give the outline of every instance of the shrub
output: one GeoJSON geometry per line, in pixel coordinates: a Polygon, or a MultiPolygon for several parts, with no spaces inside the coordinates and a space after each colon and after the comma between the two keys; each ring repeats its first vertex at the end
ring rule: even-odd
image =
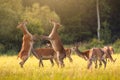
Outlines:
{"type": "Polygon", "coordinates": [[[115,49],[115,53],[118,52],[116,53],[120,52],[120,39],[119,39],[115,41],[113,45],[114,51],[115,49]]]}
{"type": "Polygon", "coordinates": [[[3,44],[0,44],[0,53],[2,53],[5,49],[3,44]]]}
{"type": "Polygon", "coordinates": [[[89,41],[87,46],[85,47],[88,49],[95,47],[103,47],[104,41],[100,41],[96,39],[93,39],[89,41]]]}

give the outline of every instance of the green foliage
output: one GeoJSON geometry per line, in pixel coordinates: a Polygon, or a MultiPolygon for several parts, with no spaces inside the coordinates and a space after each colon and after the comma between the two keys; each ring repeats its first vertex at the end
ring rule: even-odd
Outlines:
{"type": "Polygon", "coordinates": [[[88,49],[95,47],[102,48],[104,44],[104,41],[100,41],[96,39],[91,39],[93,40],[89,41],[87,46],[85,47],[88,49]]]}
{"type": "Polygon", "coordinates": [[[116,53],[120,52],[120,39],[118,39],[118,41],[117,39],[113,45],[113,49],[114,48],[116,53]]]}
{"type": "Polygon", "coordinates": [[[49,21],[51,19],[53,19],[57,21],[60,21],[59,17],[53,10],[52,12],[48,6],[40,6],[40,4],[39,3],[35,3],[31,6],[33,7],[26,7],[24,14],[22,16],[22,20],[27,19],[28,20],[30,24],[27,26],[29,26],[29,30],[33,33],[41,34],[45,33],[46,34],[50,33],[52,27],[50,26],[49,21]]]}
{"type": "MultiPolygon", "coordinates": [[[[63,29],[61,29],[59,33],[63,43],[66,44],[70,44],[81,41],[88,41],[92,39],[92,38],[96,38],[97,34],[97,26],[96,7],[96,0],[49,0],[0,0],[0,41],[1,47],[0,51],[5,52],[12,49],[13,50],[17,51],[21,48],[22,38],[22,33],[21,31],[16,29],[17,23],[27,19],[29,22],[27,26],[28,30],[33,34],[37,34],[42,35],[40,34],[48,35],[51,31],[52,27],[53,27],[49,22],[50,19],[54,19],[57,21],[62,22],[60,23],[64,26],[63,29]]],[[[120,35],[119,30],[120,32],[120,23],[119,25],[120,20],[119,15],[120,11],[119,9],[120,1],[118,0],[109,1],[107,0],[99,0],[100,4],[99,3],[100,9],[101,29],[101,40],[103,40],[105,44],[110,44],[110,43],[119,39],[120,35]]],[[[88,47],[98,46],[97,44],[97,40],[96,42],[92,41],[94,43],[90,43],[90,46],[88,47]]]]}
{"type": "Polygon", "coordinates": [[[22,8],[21,0],[16,0],[18,1],[14,0],[0,0],[0,19],[1,17],[0,22],[0,44],[2,44],[4,49],[0,50],[0,52],[5,52],[10,49],[13,49],[13,47],[15,51],[16,49],[14,48],[18,48],[16,46],[16,41],[19,40],[17,35],[16,34],[20,33],[16,31],[16,25],[20,18],[20,15],[22,11],[23,6],[22,8]],[[16,4],[13,4],[14,3],[16,4]]]}
{"type": "Polygon", "coordinates": [[[104,21],[102,25],[103,27],[101,30],[101,39],[105,41],[106,44],[107,42],[107,44],[111,42],[111,32],[109,28],[109,25],[107,21],[105,21],[105,23],[104,21]]]}
{"type": "Polygon", "coordinates": [[[0,53],[4,51],[5,49],[4,45],[0,43],[0,53]]]}
{"type": "Polygon", "coordinates": [[[44,33],[44,34],[48,34],[51,30],[52,26],[50,26],[49,21],[51,19],[53,19],[57,21],[60,21],[60,19],[58,15],[47,6],[40,6],[39,3],[35,3],[31,5],[33,6],[27,7],[23,9],[23,6],[21,0],[15,1],[17,0],[1,0],[0,3],[0,32],[0,52],[4,52],[4,53],[8,51],[13,50],[18,51],[21,47],[22,41],[22,37],[23,33],[20,30],[16,29],[17,23],[27,19],[29,23],[28,23],[27,27],[29,31],[33,34],[38,34],[40,35],[44,33]],[[13,4],[14,3],[16,4],[13,4]]]}

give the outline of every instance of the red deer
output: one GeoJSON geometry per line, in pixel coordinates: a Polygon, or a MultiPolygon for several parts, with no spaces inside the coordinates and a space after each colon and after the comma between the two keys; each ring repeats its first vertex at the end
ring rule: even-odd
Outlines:
{"type": "Polygon", "coordinates": [[[39,68],[41,64],[43,68],[44,66],[42,60],[50,60],[50,61],[53,67],[54,65],[53,59],[55,54],[53,49],[49,48],[35,48],[37,49],[32,49],[32,52],[35,57],[39,60],[39,68]]]}
{"type": "Polygon", "coordinates": [[[77,45],[71,49],[74,51],[75,51],[78,56],[83,58],[88,61],[88,64],[87,69],[89,69],[91,67],[92,63],[93,60],[95,63],[95,68],[97,68],[97,60],[99,60],[100,64],[99,65],[101,66],[103,61],[104,65],[104,68],[106,68],[106,61],[104,59],[104,52],[99,48],[93,48],[89,50],[83,52],[79,52],[81,51],[77,48],[80,46],[77,45]]]}
{"type": "MultiPolygon", "coordinates": [[[[57,56],[55,52],[52,48],[35,48],[37,49],[32,49],[32,52],[35,57],[39,60],[39,68],[41,64],[43,68],[44,66],[42,60],[50,60],[50,61],[53,67],[54,65],[53,58],[57,64],[58,66],[59,64],[57,60],[57,56]]],[[[71,49],[67,49],[69,48],[65,49],[66,53],[67,58],[68,57],[70,62],[72,62],[73,61],[71,57],[71,49]]]]}
{"type": "Polygon", "coordinates": [[[104,46],[106,47],[102,48],[103,51],[106,55],[106,60],[107,62],[107,58],[111,60],[113,62],[117,61],[116,60],[116,58],[114,61],[111,55],[114,53],[114,49],[110,46],[104,46]]]}
{"type": "Polygon", "coordinates": [[[22,68],[24,64],[30,55],[31,49],[33,45],[33,38],[32,34],[28,31],[26,27],[27,21],[24,21],[18,25],[17,28],[20,28],[22,31],[23,32],[22,45],[21,49],[18,55],[18,59],[19,57],[22,61],[19,63],[22,68]]]}
{"type": "Polygon", "coordinates": [[[63,46],[62,42],[59,36],[57,31],[58,29],[61,25],[55,21],[53,20],[49,21],[52,23],[54,27],[53,28],[49,36],[45,36],[41,35],[41,39],[44,39],[49,40],[52,45],[52,47],[56,53],[57,54],[57,58],[58,62],[61,67],[64,67],[64,61],[63,60],[66,56],[65,50],[63,46]]]}

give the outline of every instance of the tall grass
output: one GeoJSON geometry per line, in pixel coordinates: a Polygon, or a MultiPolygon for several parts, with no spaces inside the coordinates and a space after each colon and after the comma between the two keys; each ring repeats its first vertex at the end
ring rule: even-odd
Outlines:
{"type": "Polygon", "coordinates": [[[95,69],[93,64],[91,69],[89,70],[86,69],[87,63],[87,62],[75,55],[72,55],[73,61],[73,63],[70,63],[67,58],[64,60],[65,64],[65,67],[63,68],[58,68],[56,64],[55,65],[54,67],[51,67],[51,65],[50,61],[43,61],[44,63],[44,67],[38,67],[38,63],[39,61],[34,57],[30,57],[27,61],[24,66],[24,68],[20,68],[19,64],[19,60],[17,60],[17,56],[0,56],[0,80],[120,80],[120,54],[116,54],[112,56],[115,58],[117,58],[117,61],[114,63],[108,62],[106,70],[105,68],[104,70],[103,66],[99,69],[95,69]]]}

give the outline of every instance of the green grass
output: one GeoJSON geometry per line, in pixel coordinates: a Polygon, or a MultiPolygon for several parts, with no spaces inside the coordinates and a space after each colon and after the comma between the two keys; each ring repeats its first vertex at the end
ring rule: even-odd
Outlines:
{"type": "Polygon", "coordinates": [[[58,68],[56,64],[55,65],[54,67],[51,67],[51,65],[50,61],[43,61],[44,63],[44,67],[38,67],[38,60],[34,57],[30,57],[26,62],[23,69],[21,68],[20,67],[18,63],[19,63],[19,60],[17,60],[17,56],[0,56],[0,80],[120,80],[120,54],[113,55],[113,57],[118,59],[117,60],[115,63],[108,62],[107,67],[105,70],[103,66],[99,69],[95,69],[94,67],[94,63],[92,66],[92,69],[88,70],[86,69],[87,63],[87,62],[75,55],[72,55],[73,61],[73,63],[70,63],[67,58],[64,60],[65,64],[65,67],[63,68],[58,68]]]}

